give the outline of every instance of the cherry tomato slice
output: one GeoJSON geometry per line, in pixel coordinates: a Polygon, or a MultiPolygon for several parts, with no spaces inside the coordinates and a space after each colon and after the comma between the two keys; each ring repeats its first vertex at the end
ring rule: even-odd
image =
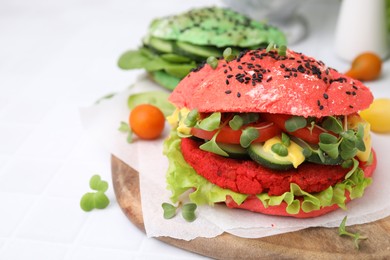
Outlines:
{"type": "Polygon", "coordinates": [[[268,121],[273,122],[286,133],[287,133],[302,139],[303,140],[310,143],[315,144],[319,143],[319,135],[324,132],[321,128],[315,127],[314,126],[312,130],[308,127],[302,128],[297,130],[293,132],[288,132],[285,127],[285,121],[292,117],[291,115],[279,114],[262,114],[261,117],[268,121]]]}
{"type": "MultiPolygon", "coordinates": [[[[281,129],[271,122],[260,122],[258,123],[249,124],[248,127],[253,127],[257,129],[259,133],[259,137],[252,142],[264,142],[269,139],[280,133],[281,129]]],[[[243,130],[233,130],[228,126],[224,126],[219,133],[216,138],[216,142],[235,144],[240,144],[240,137],[243,130]]],[[[214,135],[217,131],[208,131],[197,128],[192,128],[191,133],[192,135],[205,140],[211,140],[214,135]]]]}

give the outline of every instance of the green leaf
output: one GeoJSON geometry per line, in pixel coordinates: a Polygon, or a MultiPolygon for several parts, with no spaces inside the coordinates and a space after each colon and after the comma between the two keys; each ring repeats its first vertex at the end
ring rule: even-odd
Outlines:
{"type": "Polygon", "coordinates": [[[217,59],[213,56],[209,56],[211,57],[208,57],[206,61],[208,65],[209,64],[213,69],[216,69],[218,66],[218,59],[217,59]]]}
{"type": "Polygon", "coordinates": [[[278,49],[278,55],[281,56],[286,56],[287,47],[285,45],[281,45],[278,49]]]}
{"type": "Polygon", "coordinates": [[[83,195],[80,201],[80,206],[84,211],[88,212],[94,209],[95,207],[94,193],[87,193],[83,195]]]}
{"type": "Polygon", "coordinates": [[[284,157],[288,155],[288,151],[286,147],[282,144],[280,143],[276,143],[271,146],[271,150],[278,155],[282,157],[284,157]]]}
{"type": "Polygon", "coordinates": [[[326,133],[322,133],[319,135],[319,139],[321,143],[328,144],[336,144],[338,142],[338,138],[330,134],[326,133]]]}
{"type": "Polygon", "coordinates": [[[189,222],[191,222],[195,220],[196,218],[195,211],[197,207],[198,206],[194,203],[189,203],[184,205],[183,204],[182,211],[182,215],[185,220],[189,222]]]}
{"type": "Polygon", "coordinates": [[[216,138],[217,133],[216,133],[211,140],[208,141],[204,143],[200,146],[199,147],[200,149],[205,151],[212,152],[212,153],[227,157],[229,156],[224,150],[219,147],[215,140],[216,138]]]}
{"type": "Polygon", "coordinates": [[[337,118],[332,116],[329,116],[325,118],[325,119],[322,123],[322,127],[337,134],[341,133],[344,129],[343,128],[342,122],[337,118]]]}
{"type": "Polygon", "coordinates": [[[282,131],[281,139],[282,143],[285,147],[289,147],[290,145],[290,137],[286,134],[283,132],[282,131]]]}
{"type": "Polygon", "coordinates": [[[259,133],[258,130],[252,127],[247,127],[246,129],[242,130],[242,132],[240,138],[240,145],[245,148],[249,147],[249,146],[253,141],[259,137],[259,133]]]}
{"type": "Polygon", "coordinates": [[[129,131],[127,135],[126,141],[128,142],[126,143],[132,143],[133,141],[133,132],[131,131],[129,131]]]}
{"type": "Polygon", "coordinates": [[[299,129],[306,127],[307,123],[306,119],[304,117],[298,116],[294,116],[285,121],[285,127],[288,132],[293,132],[299,129]]]}
{"type": "Polygon", "coordinates": [[[339,156],[339,153],[338,144],[329,144],[319,143],[319,146],[321,149],[322,150],[332,158],[335,159],[339,156]]]}
{"type": "Polygon", "coordinates": [[[89,184],[91,189],[98,191],[102,191],[103,192],[107,191],[108,187],[108,183],[105,181],[101,180],[101,177],[98,175],[93,175],[90,180],[89,184]]]}
{"type": "Polygon", "coordinates": [[[109,200],[108,198],[103,191],[99,191],[95,193],[94,192],[95,207],[98,209],[102,209],[106,208],[109,204],[109,200]]]}
{"type": "Polygon", "coordinates": [[[226,48],[223,53],[223,56],[225,60],[229,62],[230,61],[234,60],[236,56],[232,53],[232,49],[230,48],[226,48]]]}
{"type": "Polygon", "coordinates": [[[199,117],[199,114],[197,109],[194,109],[190,111],[187,115],[187,116],[184,121],[184,124],[189,127],[194,127],[196,124],[199,117]]]}
{"type": "Polygon", "coordinates": [[[128,123],[127,123],[123,121],[121,121],[120,124],[119,128],[117,129],[121,132],[126,133],[130,131],[130,127],[129,127],[128,123]]]}
{"type": "Polygon", "coordinates": [[[342,236],[348,236],[352,238],[353,238],[354,244],[356,249],[359,249],[359,244],[360,240],[364,240],[368,238],[363,236],[362,236],[358,233],[353,233],[349,232],[346,230],[346,226],[347,216],[345,216],[340,224],[339,229],[339,235],[342,236]]]}
{"type": "Polygon", "coordinates": [[[239,115],[235,115],[229,122],[229,126],[234,130],[239,130],[244,124],[244,119],[239,115]]]}
{"type": "Polygon", "coordinates": [[[205,118],[199,122],[198,121],[197,127],[199,128],[207,131],[211,131],[215,130],[220,127],[219,126],[221,121],[221,113],[219,112],[213,112],[209,117],[205,118]]]}
{"type": "Polygon", "coordinates": [[[121,55],[118,61],[118,66],[122,69],[128,70],[131,69],[139,69],[143,68],[149,63],[151,59],[140,50],[131,50],[126,52],[121,55]]]}
{"type": "Polygon", "coordinates": [[[162,206],[164,213],[163,215],[165,219],[169,219],[173,218],[176,214],[176,209],[178,208],[173,205],[168,203],[163,203],[162,206]]]}
{"type": "Polygon", "coordinates": [[[157,107],[163,112],[164,116],[168,116],[172,114],[175,109],[175,106],[171,104],[168,100],[169,93],[162,91],[148,91],[144,92],[133,94],[128,97],[127,104],[130,110],[134,109],[137,106],[141,104],[149,104],[153,105],[157,107]]]}

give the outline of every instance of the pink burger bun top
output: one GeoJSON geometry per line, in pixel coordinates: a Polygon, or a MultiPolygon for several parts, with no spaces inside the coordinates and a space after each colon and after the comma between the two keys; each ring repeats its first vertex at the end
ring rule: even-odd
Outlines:
{"type": "Polygon", "coordinates": [[[373,102],[373,96],[370,90],[359,81],[342,74],[335,70],[326,66],[323,62],[288,49],[285,56],[279,56],[277,51],[268,51],[263,49],[248,51],[239,55],[235,60],[228,62],[223,59],[219,60],[217,68],[213,69],[210,65],[205,64],[190,72],[178,85],[168,99],[179,108],[198,109],[199,112],[249,112],[290,114],[291,115],[320,117],[334,115],[348,115],[367,108],[373,102]]]}

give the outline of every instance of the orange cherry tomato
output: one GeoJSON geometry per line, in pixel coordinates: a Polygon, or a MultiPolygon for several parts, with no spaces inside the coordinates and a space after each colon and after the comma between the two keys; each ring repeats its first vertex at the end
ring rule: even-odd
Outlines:
{"type": "Polygon", "coordinates": [[[357,56],[353,61],[350,70],[345,73],[346,75],[358,80],[365,81],[375,80],[376,79],[380,76],[381,72],[382,65],[382,61],[380,57],[374,53],[369,52],[365,52],[357,56]]]}
{"type": "Polygon", "coordinates": [[[160,109],[155,106],[148,104],[142,104],[135,107],[131,112],[129,116],[129,123],[131,128],[134,133],[142,139],[155,139],[160,136],[164,128],[165,122],[165,118],[163,114],[160,109]]]}

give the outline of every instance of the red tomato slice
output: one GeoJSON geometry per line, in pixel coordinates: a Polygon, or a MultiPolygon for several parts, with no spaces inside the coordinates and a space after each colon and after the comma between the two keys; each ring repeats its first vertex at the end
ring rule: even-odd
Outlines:
{"type": "Polygon", "coordinates": [[[299,129],[293,132],[288,132],[285,127],[285,121],[292,117],[291,115],[277,114],[269,114],[263,113],[265,114],[261,114],[261,117],[268,121],[273,122],[284,131],[284,132],[292,135],[302,139],[303,140],[310,143],[315,144],[319,143],[319,135],[324,132],[321,128],[317,127],[313,127],[313,129],[310,129],[307,127],[299,129]]]}
{"type": "MultiPolygon", "coordinates": [[[[249,124],[248,127],[253,127],[257,129],[259,133],[259,137],[252,142],[264,142],[269,139],[281,133],[281,129],[271,122],[261,122],[259,123],[249,124]]],[[[243,130],[233,130],[228,126],[224,126],[219,133],[216,138],[216,142],[235,144],[240,144],[240,137],[243,130]]],[[[202,139],[211,140],[214,135],[217,131],[208,131],[197,128],[192,128],[191,133],[192,135],[202,139]]]]}

